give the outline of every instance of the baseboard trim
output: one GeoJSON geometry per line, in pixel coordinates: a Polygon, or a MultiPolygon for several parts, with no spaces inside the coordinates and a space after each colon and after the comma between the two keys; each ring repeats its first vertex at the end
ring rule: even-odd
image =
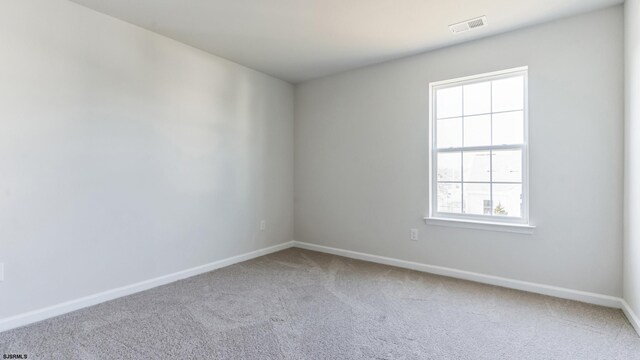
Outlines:
{"type": "Polygon", "coordinates": [[[445,267],[414,262],[325,246],[296,241],[292,241],[216,261],[203,265],[133,284],[80,298],[7,318],[0,319],[0,332],[20,327],[112,300],[167,284],[272,253],[294,247],[336,255],[354,259],[377,263],[476,282],[535,293],[609,307],[622,309],[627,318],[638,334],[640,334],[640,319],[625,300],[616,297],[547,285],[488,275],[445,267]]]}
{"type": "Polygon", "coordinates": [[[408,261],[342,249],[295,241],[294,246],[300,248],[361,260],[404,268],[433,274],[440,275],[487,284],[535,293],[592,304],[615,308],[622,308],[622,299],[616,297],[594,293],[523,281],[456,269],[408,261]]]}
{"type": "Polygon", "coordinates": [[[627,302],[623,299],[621,299],[621,305],[622,310],[631,324],[639,335],[640,335],[640,319],[635,313],[627,302]]]}
{"type": "Polygon", "coordinates": [[[288,242],[227,258],[216,261],[203,265],[144,281],[80,298],[33,311],[2,319],[0,319],[0,332],[20,327],[67,313],[125,296],[129,295],[174,282],[183,279],[208,272],[231,265],[292,247],[295,242],[288,242]]]}

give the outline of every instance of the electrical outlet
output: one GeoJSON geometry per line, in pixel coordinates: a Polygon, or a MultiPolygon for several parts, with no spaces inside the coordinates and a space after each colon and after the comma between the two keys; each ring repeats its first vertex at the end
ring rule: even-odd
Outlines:
{"type": "Polygon", "coordinates": [[[411,229],[410,234],[410,240],[415,241],[419,240],[418,239],[418,229],[411,229]]]}
{"type": "Polygon", "coordinates": [[[266,222],[265,220],[261,220],[260,225],[260,230],[263,231],[266,229],[266,222]]]}
{"type": "Polygon", "coordinates": [[[4,281],[4,264],[2,263],[0,263],[0,282],[4,281]]]}

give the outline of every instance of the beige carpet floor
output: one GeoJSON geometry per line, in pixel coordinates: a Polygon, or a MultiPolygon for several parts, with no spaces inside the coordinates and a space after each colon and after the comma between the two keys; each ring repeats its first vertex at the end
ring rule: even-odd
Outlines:
{"type": "Polygon", "coordinates": [[[29,359],[491,359],[640,359],[640,340],[620,310],[612,309],[365,262],[298,249],[283,251],[11,331],[0,333],[0,354],[27,354],[29,359]]]}

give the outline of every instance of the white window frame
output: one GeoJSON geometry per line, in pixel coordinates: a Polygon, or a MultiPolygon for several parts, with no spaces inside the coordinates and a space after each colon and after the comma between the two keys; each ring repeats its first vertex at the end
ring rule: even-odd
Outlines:
{"type": "MultiPolygon", "coordinates": [[[[494,230],[524,233],[531,233],[534,227],[529,222],[529,171],[528,96],[528,67],[524,66],[500,71],[429,83],[429,157],[430,161],[429,172],[429,216],[424,219],[429,224],[447,226],[453,226],[486,230],[494,230]],[[436,91],[442,89],[518,76],[522,75],[524,79],[524,99],[523,118],[524,130],[523,144],[511,145],[464,147],[445,149],[436,149],[437,122],[436,111],[436,91]],[[437,211],[437,153],[444,152],[505,150],[508,149],[518,149],[522,151],[522,204],[521,217],[507,217],[507,216],[443,213],[437,211]]],[[[464,206],[464,190],[463,192],[462,206],[464,206]]],[[[465,182],[463,177],[461,183],[465,182]]]]}

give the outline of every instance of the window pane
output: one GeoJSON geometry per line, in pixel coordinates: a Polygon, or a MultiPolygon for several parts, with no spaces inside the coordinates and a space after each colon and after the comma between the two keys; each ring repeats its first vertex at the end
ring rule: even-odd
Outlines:
{"type": "Polygon", "coordinates": [[[440,182],[437,186],[437,193],[438,212],[455,213],[461,213],[461,199],[462,197],[461,184],[451,184],[447,183],[441,184],[440,182]]]}
{"type": "Polygon", "coordinates": [[[484,146],[491,145],[491,115],[479,115],[481,116],[464,117],[464,147],[477,146],[484,146]]]}
{"type": "Polygon", "coordinates": [[[440,118],[457,117],[462,116],[462,87],[458,87],[446,88],[447,89],[437,90],[436,97],[436,102],[437,118],[440,119],[440,118]]]}
{"type": "Polygon", "coordinates": [[[498,112],[516,110],[523,110],[524,106],[524,77],[522,76],[515,77],[498,80],[492,82],[492,112],[498,112]]]}
{"type": "Polygon", "coordinates": [[[522,217],[522,185],[518,184],[493,184],[493,212],[495,216],[522,217]]]}
{"type": "Polygon", "coordinates": [[[463,163],[464,181],[479,182],[490,182],[490,151],[483,151],[473,152],[469,152],[464,152],[463,155],[464,160],[463,163]]]}
{"type": "Polygon", "coordinates": [[[464,213],[468,214],[485,215],[491,215],[492,211],[490,201],[491,198],[490,193],[490,184],[471,184],[465,183],[463,187],[464,197],[463,195],[464,207],[464,213]]]}
{"type": "Polygon", "coordinates": [[[462,118],[452,118],[454,119],[437,120],[437,148],[441,148],[462,147],[462,118]]]}
{"type": "Polygon", "coordinates": [[[491,82],[484,82],[465,86],[463,87],[464,99],[464,115],[486,114],[491,112],[491,82]]]}
{"type": "Polygon", "coordinates": [[[500,217],[521,218],[529,205],[523,202],[523,189],[528,187],[524,175],[527,159],[523,159],[526,142],[526,70],[511,72],[493,76],[489,74],[481,75],[470,81],[466,79],[454,80],[439,88],[435,84],[433,102],[433,143],[434,156],[431,170],[436,207],[433,211],[447,218],[484,218],[488,221],[503,221],[500,217]]]}
{"type": "Polygon", "coordinates": [[[510,112],[497,114],[493,114],[493,124],[492,128],[493,134],[493,145],[522,144],[524,140],[524,115],[523,111],[518,111],[514,112],[510,112]]]}
{"type": "Polygon", "coordinates": [[[522,157],[521,150],[493,150],[493,182],[522,182],[522,157]]]}
{"type": "Polygon", "coordinates": [[[462,164],[461,159],[461,153],[457,152],[453,153],[437,153],[437,181],[461,181],[462,164]]]}

